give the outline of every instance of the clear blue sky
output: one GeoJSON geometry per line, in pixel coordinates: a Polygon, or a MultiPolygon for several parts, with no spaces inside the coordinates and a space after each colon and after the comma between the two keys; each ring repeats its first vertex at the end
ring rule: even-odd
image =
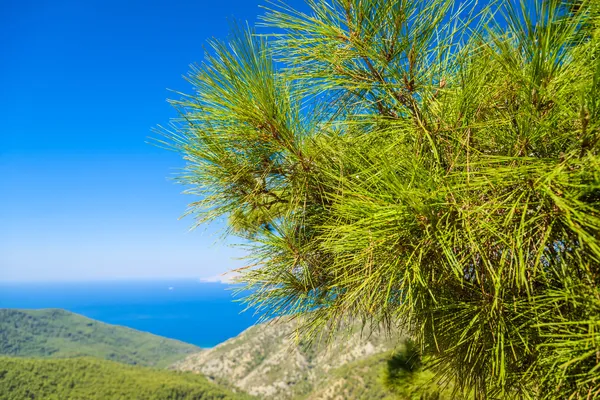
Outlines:
{"type": "MultiPolygon", "coordinates": [[[[193,197],[180,195],[182,188],[167,179],[182,165],[178,155],[147,144],[151,128],[166,123],[175,114],[165,100],[172,96],[167,89],[188,91],[189,87],[182,78],[191,63],[201,61],[206,38],[225,38],[232,18],[254,24],[265,0],[180,1],[176,0],[0,0],[0,281],[80,280],[177,277],[211,277],[243,264],[234,258],[243,254],[219,240],[220,224],[188,232],[192,219],[177,220],[193,197]]],[[[302,0],[292,0],[288,4],[302,6],[302,0]]]]}

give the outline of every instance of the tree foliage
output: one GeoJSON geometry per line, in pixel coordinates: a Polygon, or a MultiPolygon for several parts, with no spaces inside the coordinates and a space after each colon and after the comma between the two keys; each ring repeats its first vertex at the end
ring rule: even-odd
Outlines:
{"type": "Polygon", "coordinates": [[[348,318],[362,318],[366,325],[384,322],[392,329],[405,326],[436,363],[441,378],[454,379],[458,391],[481,398],[592,398],[600,395],[600,177],[599,137],[600,95],[600,38],[597,2],[580,1],[575,11],[558,0],[513,0],[482,5],[441,0],[307,0],[309,12],[303,13],[278,2],[268,6],[261,24],[276,33],[262,36],[237,28],[227,42],[213,41],[203,63],[194,67],[188,76],[195,92],[172,102],[181,114],[165,132],[171,146],[184,155],[188,166],[179,178],[199,200],[188,209],[200,223],[222,217],[228,217],[230,232],[250,240],[250,261],[241,278],[253,292],[247,300],[266,314],[309,314],[304,333],[310,336],[324,325],[348,318]]]}
{"type": "Polygon", "coordinates": [[[403,347],[390,355],[386,362],[381,379],[384,386],[393,393],[397,395],[399,399],[414,400],[448,400],[454,397],[452,388],[447,384],[441,384],[435,381],[433,372],[427,368],[428,358],[423,359],[419,349],[414,342],[408,340],[403,343],[403,347]]]}

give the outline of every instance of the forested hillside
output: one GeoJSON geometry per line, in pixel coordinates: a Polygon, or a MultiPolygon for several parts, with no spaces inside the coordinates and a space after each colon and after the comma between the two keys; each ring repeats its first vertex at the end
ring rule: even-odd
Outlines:
{"type": "Polygon", "coordinates": [[[11,357],[0,357],[0,399],[7,400],[40,399],[56,400],[83,399],[87,400],[104,399],[184,400],[243,399],[249,397],[236,394],[209,382],[200,375],[125,365],[111,361],[88,358],[60,359],[30,359],[11,357]]]}
{"type": "Polygon", "coordinates": [[[79,356],[91,356],[131,364],[163,367],[200,349],[196,346],[128,328],[102,323],[65,310],[54,309],[32,310],[0,309],[0,355],[31,357],[44,357],[61,358],[79,356]]]}

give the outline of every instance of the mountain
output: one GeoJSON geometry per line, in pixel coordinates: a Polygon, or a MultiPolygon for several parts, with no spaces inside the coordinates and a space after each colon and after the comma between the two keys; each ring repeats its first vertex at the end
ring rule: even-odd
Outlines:
{"type": "Polygon", "coordinates": [[[433,373],[425,368],[408,368],[406,347],[402,335],[390,337],[378,331],[366,336],[358,323],[347,324],[337,332],[324,331],[323,340],[311,344],[296,340],[297,321],[283,318],[249,328],[237,336],[211,349],[202,350],[195,346],[122,327],[105,324],[64,310],[22,310],[0,309],[0,353],[11,356],[0,356],[0,400],[32,398],[57,399],[226,399],[251,398],[245,392],[262,399],[327,400],[363,399],[384,400],[417,398],[445,400],[456,398],[433,382],[433,373]],[[163,367],[170,363],[172,371],[140,366],[163,367]]]}
{"type": "Polygon", "coordinates": [[[51,359],[32,359],[12,357],[0,357],[0,400],[46,399],[65,400],[97,400],[113,399],[126,400],[132,399],[141,400],[184,400],[249,399],[247,395],[240,395],[219,387],[200,375],[126,365],[110,361],[91,358],[51,359]]]}
{"type": "Polygon", "coordinates": [[[61,309],[25,310],[13,309],[0,309],[0,355],[27,357],[40,357],[61,358],[81,356],[91,356],[131,364],[138,364],[148,366],[164,367],[201,349],[193,345],[124,327],[107,324],[61,309]]]}
{"type": "Polygon", "coordinates": [[[309,346],[305,343],[298,343],[292,339],[296,328],[296,321],[281,318],[277,321],[252,327],[239,335],[211,349],[204,350],[192,355],[174,364],[171,368],[183,371],[193,371],[203,374],[214,381],[232,388],[237,388],[263,399],[390,399],[395,397],[380,382],[381,371],[393,350],[400,341],[398,337],[390,338],[382,332],[376,332],[369,336],[363,334],[358,323],[350,326],[336,334],[329,343],[321,342],[309,346]]]}

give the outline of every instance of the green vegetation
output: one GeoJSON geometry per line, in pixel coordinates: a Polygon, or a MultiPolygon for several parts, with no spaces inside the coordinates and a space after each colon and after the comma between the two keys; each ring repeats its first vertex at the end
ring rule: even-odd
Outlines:
{"type": "Polygon", "coordinates": [[[406,360],[407,350],[403,348],[376,354],[361,360],[353,362],[332,370],[325,375],[319,385],[309,395],[297,397],[301,399],[319,398],[325,394],[330,394],[330,397],[340,396],[345,399],[394,400],[453,400],[461,397],[454,395],[452,386],[439,382],[432,371],[423,366],[407,370],[399,365],[399,360],[406,360]]]}
{"type": "Polygon", "coordinates": [[[205,378],[197,374],[158,370],[143,367],[126,365],[104,360],[88,358],[58,359],[54,360],[0,357],[0,399],[7,400],[41,399],[56,400],[94,400],[114,399],[125,400],[133,399],[140,400],[201,400],[224,399],[243,399],[248,397],[232,393],[211,383],[205,378]]]}
{"type": "Polygon", "coordinates": [[[447,383],[439,382],[432,371],[427,365],[429,360],[422,357],[419,350],[411,340],[407,340],[403,345],[402,349],[389,354],[385,364],[381,378],[383,385],[402,399],[417,400],[449,400],[455,398],[454,388],[447,383]]]}
{"type": "Polygon", "coordinates": [[[395,393],[382,384],[381,375],[385,368],[386,362],[393,352],[383,352],[345,365],[330,371],[324,376],[316,388],[305,396],[299,396],[298,400],[317,398],[336,398],[336,395],[346,399],[392,400],[404,400],[405,398],[400,394],[395,393]]]}
{"type": "Polygon", "coordinates": [[[92,356],[130,364],[137,364],[149,366],[166,366],[177,360],[184,358],[186,355],[201,350],[196,346],[123,327],[106,324],[61,309],[26,310],[8,309],[0,309],[0,355],[31,357],[43,357],[60,358],[80,356],[92,356]]]}
{"type": "Polygon", "coordinates": [[[201,222],[227,215],[231,232],[251,240],[249,265],[242,277],[252,291],[249,302],[268,314],[307,314],[303,334],[310,339],[322,327],[347,318],[357,318],[372,326],[407,327],[443,379],[453,381],[459,391],[480,398],[588,399],[600,396],[600,55],[599,2],[578,0],[576,10],[559,0],[526,0],[492,1],[486,6],[448,0],[308,0],[309,15],[275,2],[262,18],[263,25],[278,32],[271,36],[236,30],[228,42],[213,42],[204,62],[188,74],[194,94],[172,102],[182,116],[165,132],[171,144],[189,163],[180,179],[199,200],[188,210],[201,222]]]}

